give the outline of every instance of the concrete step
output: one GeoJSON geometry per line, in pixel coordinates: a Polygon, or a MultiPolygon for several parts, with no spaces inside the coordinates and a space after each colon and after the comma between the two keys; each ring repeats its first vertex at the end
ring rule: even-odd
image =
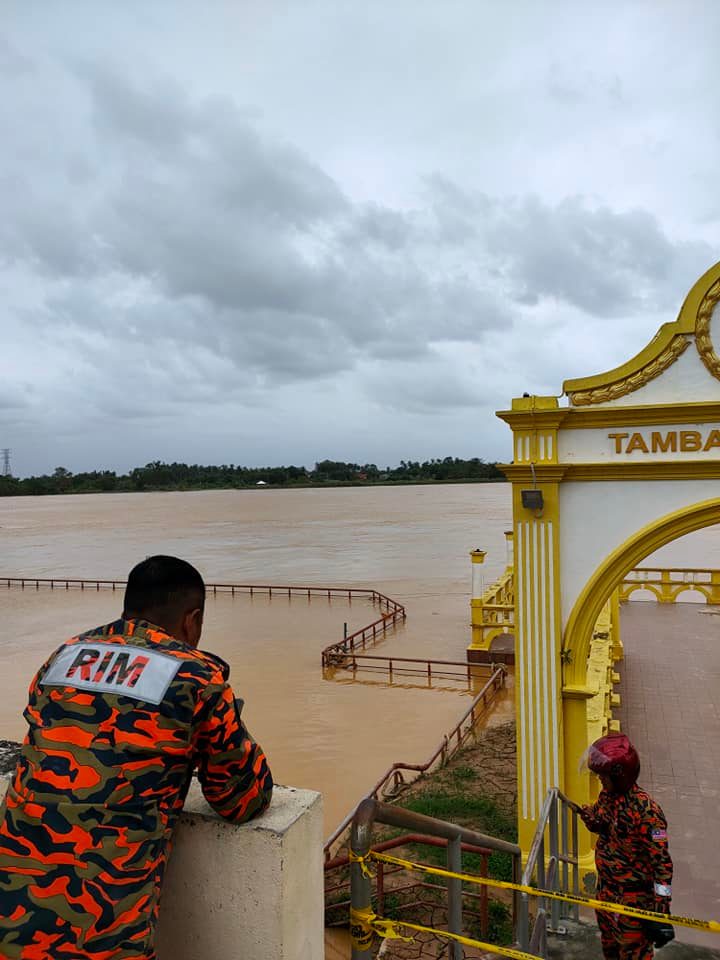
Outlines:
{"type": "MultiPolygon", "coordinates": [[[[552,935],[548,936],[549,960],[603,960],[598,930],[594,924],[563,921],[568,931],[567,935],[561,937],[552,935]]],[[[675,941],[655,953],[657,960],[720,960],[720,936],[717,936],[718,949],[706,948],[675,941]]],[[[676,935],[682,932],[676,929],[676,935]]]]}

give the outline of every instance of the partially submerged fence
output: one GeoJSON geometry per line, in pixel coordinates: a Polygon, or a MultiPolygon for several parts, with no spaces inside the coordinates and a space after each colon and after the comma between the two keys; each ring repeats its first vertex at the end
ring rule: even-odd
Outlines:
{"type": "MultiPolygon", "coordinates": [[[[334,598],[344,598],[351,602],[353,598],[369,599],[375,604],[385,605],[389,611],[397,611],[404,614],[404,607],[375,589],[337,586],[258,584],[245,584],[230,582],[207,582],[206,587],[206,594],[246,594],[250,596],[267,594],[270,598],[284,596],[288,597],[301,596],[310,599],[314,597],[324,597],[330,600],[334,598]]],[[[126,586],[127,580],[74,577],[11,577],[1,576],[0,583],[9,588],[14,587],[39,590],[41,586],[52,590],[57,589],[101,590],[106,589],[115,590],[126,586]]],[[[372,625],[362,629],[369,630],[372,625]]]]}
{"type": "MultiPolygon", "coordinates": [[[[386,636],[388,629],[407,619],[405,606],[375,589],[353,587],[263,584],[244,584],[228,582],[206,583],[206,594],[216,596],[220,594],[278,597],[304,597],[309,600],[315,597],[328,599],[341,598],[351,602],[354,598],[368,600],[383,611],[382,616],[322,650],[322,664],[324,668],[343,664],[345,656],[375,643],[386,636]]],[[[64,590],[78,589],[82,591],[91,590],[98,592],[105,589],[115,591],[126,586],[127,580],[63,577],[0,577],[0,583],[8,588],[64,590]]]]}
{"type": "Polygon", "coordinates": [[[326,670],[345,669],[354,673],[359,669],[387,674],[391,682],[396,677],[424,677],[429,683],[433,680],[449,680],[465,682],[469,684],[476,679],[483,676],[483,668],[487,671],[488,665],[470,663],[466,661],[452,661],[384,655],[356,654],[334,654],[330,666],[326,665],[326,670]]]}
{"type": "Polygon", "coordinates": [[[406,620],[406,612],[405,607],[394,600],[373,590],[373,603],[377,603],[386,610],[380,618],[348,635],[341,640],[326,647],[322,652],[322,664],[324,668],[343,663],[348,654],[353,654],[359,649],[365,650],[368,645],[374,645],[379,638],[384,638],[389,628],[406,620]]]}
{"type": "MultiPolygon", "coordinates": [[[[441,767],[466,743],[478,722],[494,702],[499,691],[504,688],[507,672],[504,667],[497,667],[453,728],[445,735],[428,759],[423,763],[417,764],[398,762],[391,765],[368,792],[367,797],[377,799],[383,796],[395,796],[407,783],[437,766],[441,767]]],[[[355,810],[353,809],[343,820],[327,839],[324,846],[326,861],[330,859],[337,843],[349,829],[355,810]]]]}

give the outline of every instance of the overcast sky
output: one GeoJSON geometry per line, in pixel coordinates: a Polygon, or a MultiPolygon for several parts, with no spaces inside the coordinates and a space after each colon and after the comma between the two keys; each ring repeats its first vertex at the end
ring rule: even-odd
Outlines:
{"type": "Polygon", "coordinates": [[[15,474],[98,467],[123,470],[153,459],[246,464],[312,463],[325,457],[386,464],[446,455],[509,459],[509,431],[493,414],[525,391],[558,394],[565,378],[599,372],[626,360],[647,342],[661,322],[674,319],[690,284],[720,257],[720,3],[712,1],[566,3],[561,0],[344,0],[127,1],[0,0],[0,191],[0,324],[0,447],[11,446],[15,474]]]}

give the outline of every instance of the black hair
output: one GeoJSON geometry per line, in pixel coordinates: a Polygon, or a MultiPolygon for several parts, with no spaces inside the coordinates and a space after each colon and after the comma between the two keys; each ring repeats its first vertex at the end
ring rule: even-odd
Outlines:
{"type": "Polygon", "coordinates": [[[165,625],[193,609],[204,609],[205,584],[199,572],[188,562],[172,556],[156,555],[145,559],[136,565],[129,574],[124,601],[124,616],[137,617],[165,625]]]}

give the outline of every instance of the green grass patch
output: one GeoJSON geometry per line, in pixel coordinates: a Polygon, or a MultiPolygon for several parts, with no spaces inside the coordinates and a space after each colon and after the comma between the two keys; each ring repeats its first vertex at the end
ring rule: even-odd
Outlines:
{"type": "MultiPolygon", "coordinates": [[[[513,937],[511,909],[499,900],[490,899],[488,905],[488,925],[487,942],[499,945],[508,945],[512,943],[513,937]]],[[[479,922],[473,920],[469,925],[469,931],[471,936],[482,941],[479,922]]]]}
{"type": "MultiPolygon", "coordinates": [[[[492,800],[477,794],[465,792],[457,793],[438,788],[427,790],[417,796],[409,798],[403,803],[406,808],[428,816],[463,825],[492,837],[514,842],[517,835],[515,822],[502,812],[492,800]]],[[[507,854],[493,852],[488,859],[488,872],[490,877],[508,881],[512,880],[512,858],[507,854]]],[[[417,844],[412,847],[411,856],[416,860],[439,866],[446,866],[446,849],[417,844]]],[[[464,872],[480,874],[481,858],[478,854],[464,853],[462,860],[464,872]]],[[[425,880],[437,885],[446,883],[443,878],[426,875],[425,880]]]]}
{"type": "Polygon", "coordinates": [[[448,774],[449,778],[456,781],[465,782],[475,780],[478,776],[477,771],[470,766],[460,766],[456,767],[448,774]]]}
{"type": "Polygon", "coordinates": [[[431,787],[420,794],[406,799],[402,804],[405,808],[436,818],[467,825],[472,824],[471,828],[496,838],[515,842],[517,835],[516,823],[500,810],[493,800],[472,792],[451,792],[445,789],[431,787]]]}

